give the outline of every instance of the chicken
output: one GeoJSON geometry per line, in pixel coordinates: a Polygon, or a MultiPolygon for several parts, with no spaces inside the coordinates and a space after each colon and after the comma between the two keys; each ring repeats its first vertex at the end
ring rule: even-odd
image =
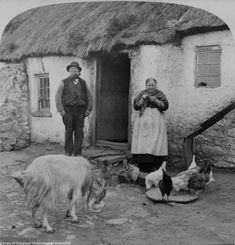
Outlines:
{"type": "Polygon", "coordinates": [[[207,162],[202,166],[198,166],[195,160],[195,156],[193,156],[193,158],[192,162],[188,168],[188,169],[178,174],[174,177],[172,177],[173,187],[176,191],[185,190],[205,190],[206,186],[210,183],[214,181],[211,165],[207,162]]]}
{"type": "Polygon", "coordinates": [[[212,169],[210,164],[206,163],[206,164],[203,169],[200,170],[199,173],[193,173],[188,182],[188,188],[192,191],[204,190],[205,191],[207,186],[212,182],[216,180],[213,177],[212,169]]]}
{"type": "Polygon", "coordinates": [[[171,177],[167,175],[163,169],[162,168],[163,175],[163,179],[159,181],[159,188],[161,192],[162,196],[162,200],[164,200],[165,193],[167,196],[167,201],[169,201],[170,192],[172,191],[173,187],[172,181],[171,177]]]}
{"type": "Polygon", "coordinates": [[[191,192],[198,190],[205,190],[205,184],[202,174],[198,173],[193,173],[189,180],[188,181],[188,188],[190,191],[191,192]]]}
{"type": "Polygon", "coordinates": [[[206,183],[206,185],[208,185],[212,182],[216,180],[213,178],[213,176],[212,167],[209,174],[209,179],[206,183]]]}
{"type": "Polygon", "coordinates": [[[174,177],[172,177],[173,188],[177,191],[183,190],[187,190],[188,188],[188,182],[193,173],[198,173],[200,171],[200,167],[197,164],[195,160],[195,155],[193,155],[193,158],[191,163],[187,170],[184,171],[178,174],[174,177]]]}
{"type": "Polygon", "coordinates": [[[123,168],[120,172],[122,171],[124,174],[127,181],[128,179],[128,182],[133,183],[131,182],[136,182],[137,178],[138,179],[140,172],[139,168],[133,165],[128,163],[127,159],[124,159],[122,163],[123,164],[123,168]]]}
{"type": "Polygon", "coordinates": [[[195,155],[193,155],[193,157],[192,161],[190,165],[186,171],[188,170],[188,171],[197,173],[198,171],[199,173],[200,168],[197,164],[195,160],[195,155]]]}
{"type": "Polygon", "coordinates": [[[174,177],[172,177],[172,181],[174,190],[178,191],[183,190],[187,190],[188,182],[190,176],[188,175],[190,174],[185,173],[183,174],[182,174],[178,176],[178,175],[174,177]]]}
{"type": "Polygon", "coordinates": [[[161,170],[165,170],[166,172],[166,162],[164,161],[159,169],[146,175],[145,180],[146,191],[147,190],[149,190],[153,184],[156,188],[157,187],[159,182],[163,177],[163,171],[161,170]]]}

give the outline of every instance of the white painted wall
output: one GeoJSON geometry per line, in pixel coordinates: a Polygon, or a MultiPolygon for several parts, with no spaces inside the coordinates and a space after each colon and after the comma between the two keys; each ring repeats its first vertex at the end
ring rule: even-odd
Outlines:
{"type": "Polygon", "coordinates": [[[197,127],[199,122],[201,122],[210,117],[227,105],[233,100],[235,99],[235,50],[234,41],[232,37],[231,32],[227,30],[228,31],[223,31],[191,36],[184,39],[182,44],[183,60],[182,81],[180,78],[179,81],[178,86],[176,86],[176,94],[181,96],[175,96],[174,101],[174,106],[176,106],[176,113],[172,114],[171,119],[174,123],[180,121],[185,130],[184,129],[184,134],[191,133],[192,130],[197,127]],[[221,59],[221,86],[217,88],[202,88],[204,87],[197,88],[194,86],[195,78],[195,61],[196,63],[195,50],[196,46],[205,45],[216,45],[216,44],[220,45],[222,50],[221,59]],[[182,122],[182,114],[183,115],[183,121],[182,122]]]}
{"type": "MultiPolygon", "coordinates": [[[[48,140],[52,142],[60,142],[62,145],[64,142],[64,125],[61,118],[60,114],[56,111],[55,100],[55,94],[58,86],[61,80],[68,77],[69,73],[67,71],[65,67],[73,61],[78,61],[81,67],[82,67],[81,76],[86,82],[92,93],[94,93],[94,86],[95,62],[74,57],[45,57],[43,58],[29,58],[26,63],[29,80],[30,95],[31,111],[33,112],[37,110],[37,102],[38,94],[37,85],[35,77],[35,74],[44,73],[49,73],[50,87],[50,105],[51,109],[52,117],[31,117],[32,139],[34,141],[43,141],[48,140]]],[[[84,129],[85,135],[85,139],[84,143],[88,145],[88,132],[90,132],[89,123],[92,117],[94,112],[93,111],[89,117],[85,119],[85,125],[84,129]]]]}
{"type": "MultiPolygon", "coordinates": [[[[208,118],[230,102],[235,96],[235,55],[234,42],[230,31],[220,31],[207,34],[194,35],[184,38],[181,47],[176,47],[170,44],[159,46],[143,46],[133,54],[131,66],[132,68],[132,78],[131,78],[133,98],[145,87],[145,80],[149,77],[156,77],[159,89],[165,93],[169,101],[170,106],[166,114],[168,125],[178,130],[184,128],[182,135],[189,133],[197,126],[199,122],[208,118]],[[195,52],[196,46],[205,45],[213,45],[218,44],[222,47],[221,64],[221,86],[217,88],[198,88],[194,87],[195,75],[194,71],[195,67],[195,52]]],[[[133,112],[132,121],[133,121],[137,113],[133,112]]]]}
{"type": "Polygon", "coordinates": [[[6,63],[2,62],[0,62],[0,69],[6,66],[6,63]]]}
{"type": "MultiPolygon", "coordinates": [[[[178,85],[182,79],[182,75],[183,65],[182,63],[183,57],[182,58],[183,53],[181,49],[170,44],[169,45],[157,46],[153,45],[145,46],[141,46],[139,50],[134,53],[133,54],[131,65],[131,75],[132,93],[133,95],[132,102],[135,97],[141,90],[145,89],[145,82],[148,77],[153,77],[157,80],[158,84],[158,89],[162,91],[166,96],[168,100],[170,105],[169,109],[165,112],[165,117],[170,120],[171,116],[176,112],[177,112],[177,108],[174,104],[176,99],[181,96],[176,94],[175,90],[178,85]]],[[[138,113],[138,112],[132,110],[132,126],[138,113]]]]}
{"type": "MultiPolygon", "coordinates": [[[[159,89],[163,91],[169,101],[169,108],[165,114],[167,125],[170,152],[182,152],[182,142],[183,138],[194,131],[198,127],[200,123],[207,119],[226,106],[235,98],[235,54],[234,41],[230,31],[225,31],[213,32],[205,34],[198,34],[184,38],[180,47],[176,47],[170,44],[159,46],[150,45],[148,46],[142,46],[137,50],[132,52],[131,68],[132,100],[141,90],[145,88],[145,80],[149,77],[156,77],[159,89]],[[222,50],[221,59],[221,86],[217,88],[196,88],[194,85],[195,79],[195,75],[194,71],[196,58],[195,53],[196,46],[205,45],[215,45],[219,44],[222,50]]],[[[132,126],[138,113],[132,109],[132,115],[131,120],[132,126]]]]}
{"type": "MultiPolygon", "coordinates": [[[[145,80],[149,77],[155,77],[158,82],[158,87],[165,94],[169,101],[169,108],[165,114],[167,125],[170,152],[182,152],[182,142],[183,138],[196,129],[202,121],[203,121],[225,106],[235,97],[235,55],[234,42],[230,31],[225,31],[189,36],[183,39],[182,46],[178,47],[170,44],[159,46],[152,45],[142,46],[131,52],[131,88],[132,101],[137,94],[145,87],[145,80]],[[217,88],[196,88],[194,84],[195,52],[195,46],[219,44],[222,50],[221,61],[221,87],[217,88]]],[[[36,110],[37,102],[37,92],[34,74],[45,72],[49,72],[51,92],[51,108],[52,118],[46,118],[32,117],[32,139],[36,141],[48,140],[63,143],[64,141],[64,127],[60,115],[56,112],[55,103],[55,93],[59,82],[69,75],[64,67],[72,61],[77,60],[82,66],[82,76],[90,87],[95,101],[96,81],[96,62],[72,57],[46,57],[41,59],[37,58],[29,58],[27,62],[27,66],[30,84],[31,107],[32,111],[36,110]],[[42,70],[44,65],[45,71],[42,70]]],[[[88,139],[91,135],[92,124],[94,124],[94,108],[91,116],[85,121],[85,144],[88,144],[88,139]]],[[[131,125],[133,126],[134,121],[138,113],[132,109],[131,116],[131,125]]]]}

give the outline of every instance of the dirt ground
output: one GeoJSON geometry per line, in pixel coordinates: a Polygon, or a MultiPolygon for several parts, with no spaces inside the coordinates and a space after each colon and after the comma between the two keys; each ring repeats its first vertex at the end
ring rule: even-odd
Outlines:
{"type": "MultiPolygon", "coordinates": [[[[176,204],[172,206],[162,203],[154,203],[146,197],[144,188],[133,184],[117,184],[109,188],[105,201],[105,207],[101,213],[93,213],[89,212],[85,213],[83,209],[78,209],[78,215],[80,219],[80,223],[74,224],[68,219],[65,218],[65,206],[59,203],[56,211],[49,216],[49,222],[57,230],[52,234],[48,234],[42,229],[36,229],[31,226],[31,212],[26,208],[24,192],[19,186],[9,175],[9,171],[13,171],[19,168],[25,169],[34,158],[38,156],[53,153],[63,153],[62,147],[56,144],[35,144],[23,150],[12,152],[0,152],[0,244],[7,241],[16,242],[19,244],[53,244],[65,244],[88,245],[94,244],[101,245],[117,245],[121,244],[134,245],[148,245],[165,244],[169,245],[186,244],[234,244],[235,240],[235,173],[227,170],[214,169],[214,177],[216,181],[211,184],[206,192],[200,194],[200,198],[196,202],[185,204],[176,204]]],[[[179,170],[171,167],[169,173],[175,173],[179,170]]]]}

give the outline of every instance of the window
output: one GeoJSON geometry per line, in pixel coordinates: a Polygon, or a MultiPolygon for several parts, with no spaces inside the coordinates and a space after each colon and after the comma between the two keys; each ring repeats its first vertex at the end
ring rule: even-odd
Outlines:
{"type": "Polygon", "coordinates": [[[220,69],[221,59],[221,49],[219,45],[213,45],[209,46],[200,46],[196,48],[196,71],[195,86],[198,87],[205,87],[212,88],[219,87],[221,83],[220,69]]]}
{"type": "Polygon", "coordinates": [[[48,73],[44,73],[42,74],[37,74],[35,75],[37,86],[38,91],[37,102],[37,112],[34,112],[33,114],[34,116],[45,117],[51,117],[50,108],[50,88],[49,79],[49,75],[48,73]]]}
{"type": "Polygon", "coordinates": [[[38,87],[39,91],[38,96],[38,111],[46,111],[50,110],[50,94],[49,83],[49,79],[48,74],[42,74],[38,75],[38,87]]]}

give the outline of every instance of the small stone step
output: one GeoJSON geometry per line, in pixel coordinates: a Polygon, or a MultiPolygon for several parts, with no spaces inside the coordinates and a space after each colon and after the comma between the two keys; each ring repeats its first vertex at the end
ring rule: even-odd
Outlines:
{"type": "Polygon", "coordinates": [[[83,151],[83,155],[89,158],[90,159],[94,159],[100,157],[108,156],[121,155],[122,153],[121,151],[117,150],[110,149],[108,148],[103,148],[105,147],[101,148],[92,147],[88,148],[83,151]]]}
{"type": "Polygon", "coordinates": [[[105,162],[109,164],[111,164],[122,161],[126,158],[125,154],[122,154],[122,155],[104,156],[96,158],[97,161],[101,162],[105,162]]]}

